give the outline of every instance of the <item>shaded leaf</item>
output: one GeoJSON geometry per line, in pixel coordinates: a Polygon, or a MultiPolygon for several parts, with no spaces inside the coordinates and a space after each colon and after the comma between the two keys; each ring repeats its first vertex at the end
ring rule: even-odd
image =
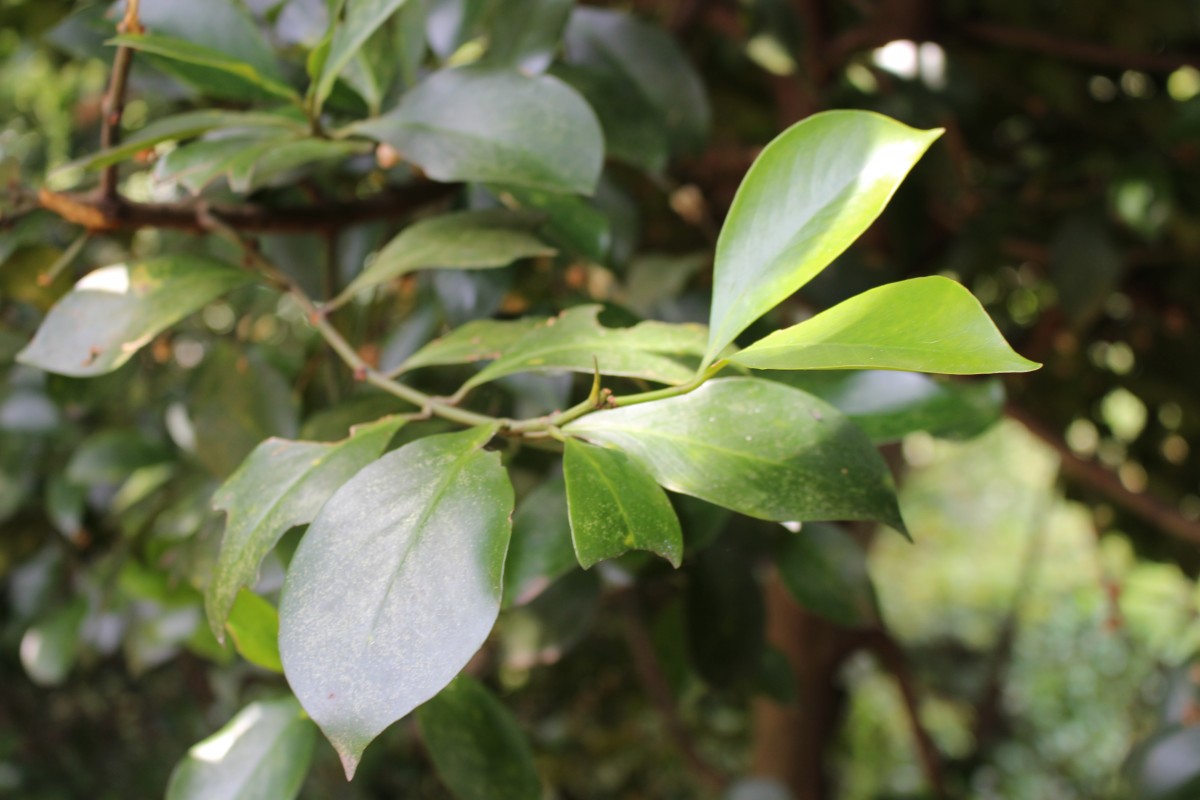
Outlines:
{"type": "Polygon", "coordinates": [[[1059,227],[1051,244],[1049,270],[1049,275],[1059,297],[1061,305],[1075,328],[1082,329],[1097,318],[1103,311],[1105,303],[1118,286],[1125,269],[1121,254],[1113,240],[1104,219],[1083,215],[1070,218],[1059,227]]]}
{"type": "Polygon", "coordinates": [[[263,75],[282,81],[283,73],[271,47],[253,18],[239,0],[206,0],[202,3],[192,3],[185,0],[140,0],[139,16],[143,25],[153,32],[187,40],[196,44],[220,51],[239,61],[248,63],[263,75]]]}
{"type": "Polygon", "coordinates": [[[427,437],[402,447],[363,469],[330,498],[309,528],[293,558],[282,593],[280,647],[286,676],[304,707],[337,749],[348,777],[352,777],[365,746],[386,727],[443,689],[485,641],[500,607],[503,565],[510,535],[513,491],[497,454],[482,451],[496,430],[489,427],[427,437]]]}
{"type": "Polygon", "coordinates": [[[659,123],[667,132],[673,149],[679,152],[698,152],[706,141],[710,124],[710,110],[702,82],[685,54],[673,38],[660,28],[638,20],[627,14],[611,10],[581,7],[572,12],[565,35],[567,62],[605,70],[618,77],[630,92],[657,112],[659,123]]]}
{"type": "Polygon", "coordinates": [[[547,479],[525,497],[518,506],[513,518],[513,530],[504,573],[503,607],[521,606],[535,599],[559,578],[575,567],[576,559],[572,543],[564,479],[560,476],[547,479]]]}
{"type": "Polygon", "coordinates": [[[710,338],[705,362],[710,362],[752,322],[808,282],[840,254],[876,219],[907,173],[941,131],[918,131],[874,112],[832,111],[815,114],[789,128],[762,151],[742,182],[724,224],[716,249],[710,338]]]}
{"type": "Polygon", "coordinates": [[[461,674],[433,698],[419,708],[416,715],[423,739],[440,777],[458,800],[537,800],[542,796],[540,783],[528,741],[506,708],[481,685],[469,677],[461,674]]]}
{"type": "Polygon", "coordinates": [[[314,114],[318,114],[338,77],[375,31],[381,27],[399,8],[405,4],[406,0],[348,0],[345,4],[345,17],[334,29],[333,35],[318,78],[311,89],[311,104],[314,114]]]}
{"type": "Polygon", "coordinates": [[[495,14],[491,26],[488,49],[481,63],[494,67],[518,69],[525,74],[536,74],[545,71],[553,59],[575,0],[505,0],[502,10],[495,14]]]}
{"type": "Polygon", "coordinates": [[[578,562],[586,569],[601,561],[617,557],[631,550],[644,550],[660,555],[678,569],[683,556],[683,537],[679,521],[665,493],[642,467],[620,451],[593,446],[574,439],[567,439],[564,452],[564,472],[572,538],[578,562]]]}
{"type": "Polygon", "coordinates": [[[554,254],[555,250],[544,243],[531,232],[543,221],[539,216],[498,209],[457,212],[419,221],[409,226],[385,245],[368,265],[330,305],[339,305],[357,293],[417,270],[428,269],[479,269],[505,266],[521,258],[554,254]]]}
{"type": "Polygon", "coordinates": [[[226,625],[237,652],[249,662],[265,669],[278,673],[283,671],[278,648],[278,613],[270,603],[253,592],[244,589],[239,592],[230,612],[226,625]]]}
{"type": "Polygon", "coordinates": [[[86,603],[80,598],[67,605],[53,610],[36,621],[25,632],[21,639],[19,650],[21,664],[31,681],[39,686],[48,687],[61,685],[66,679],[75,661],[79,647],[80,631],[87,609],[86,603]]]}
{"type": "Polygon", "coordinates": [[[836,526],[821,524],[806,524],[799,531],[784,538],[775,560],[783,584],[800,604],[811,611],[839,625],[846,627],[872,626],[878,622],[875,593],[866,565],[866,553],[849,535],[836,526]]]}
{"type": "Polygon", "coordinates": [[[517,207],[542,214],[545,218],[543,232],[550,242],[569,252],[577,253],[597,263],[602,263],[607,260],[613,241],[610,219],[589,200],[581,197],[513,186],[494,186],[490,189],[509,207],[517,207]]]}
{"type": "Polygon", "coordinates": [[[644,465],[662,486],[758,518],[780,521],[874,519],[904,531],[889,470],[866,436],[834,407],[801,391],[772,382],[747,378],[713,379],[686,395],[589,414],[564,427],[567,433],[622,450],[644,465]]]}
{"type": "Polygon", "coordinates": [[[925,431],[936,437],[955,439],[969,439],[988,429],[1002,417],[1005,394],[1000,380],[968,381],[939,381],[922,374],[890,371],[802,371],[767,373],[761,375],[810,393],[832,404],[845,414],[877,444],[897,441],[911,433],[925,431]]]}
{"type": "Polygon", "coordinates": [[[656,109],[639,94],[631,93],[626,79],[614,72],[583,66],[569,65],[555,65],[551,74],[570,85],[584,97],[596,113],[603,130],[607,155],[612,158],[633,165],[651,173],[659,173],[665,168],[670,152],[669,133],[656,109]]]}
{"type": "Polygon", "coordinates": [[[435,180],[447,182],[462,181],[497,182],[561,192],[592,193],[603,163],[603,136],[592,110],[575,91],[551,76],[529,77],[513,72],[466,68],[436,72],[406,94],[399,107],[385,116],[357,125],[357,132],[390,144],[435,180]]]}
{"type": "Polygon", "coordinates": [[[380,455],[405,420],[397,417],[391,417],[354,428],[349,436],[336,444],[272,439],[259,444],[213,497],[213,507],[228,512],[228,521],[217,562],[206,595],[206,609],[213,632],[221,639],[223,624],[241,588],[253,585],[262,561],[289,528],[310,522],[330,496],[357,472],[380,455]]]}
{"type": "MultiPolygon", "coordinates": [[[[109,44],[129,47],[136,50],[161,57],[168,60],[164,65],[169,67],[174,62],[206,68],[234,79],[236,85],[247,86],[262,94],[300,103],[299,96],[294,89],[279,78],[261,72],[251,64],[228,55],[219,50],[174,37],[151,34],[121,34],[110,40],[109,44]]],[[[237,96],[243,93],[228,90],[224,84],[198,78],[193,71],[181,70],[179,76],[214,96],[237,96]]]]}
{"type": "MultiPolygon", "coordinates": [[[[596,570],[588,572],[575,568],[557,580],[528,603],[509,610],[500,617],[497,628],[504,666],[509,669],[528,670],[539,666],[555,664],[577,644],[588,637],[599,608],[603,581],[596,570]]],[[[570,566],[575,567],[575,558],[569,543],[569,530],[564,530],[570,566]]]]}
{"type": "Polygon", "coordinates": [[[46,316],[30,344],[19,353],[16,360],[44,370],[70,376],[85,377],[103,374],[118,368],[160,332],[229,291],[255,281],[253,274],[207,257],[179,254],[105,267],[87,274],[46,316]]]}
{"type": "Polygon", "coordinates": [[[685,615],[688,649],[697,672],[712,685],[725,688],[756,673],[760,664],[765,642],[765,614],[761,591],[755,579],[752,566],[741,551],[721,545],[700,552],[689,562],[685,600],[685,615]]]}
{"type": "Polygon", "coordinates": [[[704,349],[704,328],[696,325],[679,325],[650,321],[628,328],[606,328],[598,322],[599,305],[586,305],[572,308],[536,327],[501,353],[499,357],[464,384],[463,391],[503,376],[522,372],[558,370],[591,373],[598,367],[600,374],[632,377],[669,384],[684,383],[693,377],[695,370],[669,356],[698,356],[704,349]]]}
{"type": "Polygon", "coordinates": [[[254,702],[246,706],[216,733],[193,746],[172,772],[166,795],[167,800],[290,800],[298,794],[308,770],[316,734],[313,724],[307,719],[295,698],[287,696],[274,699],[254,702]]]}
{"type": "Polygon", "coordinates": [[[884,369],[951,374],[982,374],[1030,371],[1040,366],[1014,353],[979,302],[959,283],[934,275],[881,286],[851,298],[799,324],[773,333],[727,358],[730,362],[755,369],[809,370],[824,369],[884,369]]]}

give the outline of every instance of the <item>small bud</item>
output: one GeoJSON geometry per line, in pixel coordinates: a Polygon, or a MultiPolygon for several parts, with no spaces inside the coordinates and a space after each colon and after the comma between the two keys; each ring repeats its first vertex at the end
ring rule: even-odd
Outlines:
{"type": "Polygon", "coordinates": [[[398,165],[402,159],[399,152],[392,146],[386,143],[380,143],[376,149],[375,153],[377,165],[382,169],[387,170],[391,169],[398,165]]]}

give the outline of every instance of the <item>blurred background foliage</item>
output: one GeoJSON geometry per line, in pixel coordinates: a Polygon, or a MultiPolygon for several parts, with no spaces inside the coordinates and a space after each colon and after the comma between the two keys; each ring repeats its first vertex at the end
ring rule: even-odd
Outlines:
{"type": "MultiPolygon", "coordinates": [[[[477,280],[448,272],[407,286],[386,315],[360,317],[364,340],[379,333],[381,362],[396,363],[447,321],[525,309],[549,296],[611,301],[641,315],[677,320],[704,318],[711,237],[757,149],[788,124],[822,108],[863,107],[946,132],[865,239],[760,327],[786,324],[882,282],[938,272],[965,282],[1023,355],[1046,362],[1043,371],[1006,380],[1005,420],[948,424],[945,409],[930,411],[930,428],[890,447],[915,544],[859,530],[887,630],[903,652],[903,667],[797,608],[783,613],[811,635],[792,650],[778,638],[779,605],[767,599],[773,648],[749,666],[721,660],[756,644],[704,637],[698,626],[752,636],[764,626],[758,588],[776,579],[753,568],[778,533],[682,505],[690,545],[709,541],[683,592],[678,577],[635,561],[562,580],[538,602],[504,615],[490,651],[494,682],[531,736],[543,777],[562,798],[704,797],[629,665],[629,625],[650,637],[701,759],[723,773],[761,772],[790,782],[797,798],[932,798],[929,758],[951,798],[1188,798],[1200,796],[1200,674],[1191,666],[1200,633],[1195,575],[1200,565],[1200,319],[1200,3],[1195,0],[714,0],[610,2],[672,30],[704,78],[715,113],[710,144],[653,180],[618,165],[583,219],[604,266],[572,264],[531,294],[513,294],[502,269],[477,280]],[[791,765],[766,751],[761,706],[801,703],[805,686],[830,700],[831,716],[791,725],[791,765]],[[749,586],[705,585],[703,559],[748,565],[749,586]],[[637,571],[652,613],[630,623],[618,588],[637,571]],[[840,654],[814,679],[802,661],[818,659],[818,638],[840,654]],[[930,743],[913,736],[913,708],[930,743]]],[[[212,491],[258,440],[273,434],[329,439],[394,405],[322,377],[304,321],[264,291],[214,304],[114,375],[84,383],[13,366],[12,357],[75,271],[186,241],[171,231],[88,239],[50,215],[29,215],[0,232],[0,358],[6,372],[0,398],[0,795],[35,799],[159,797],[176,760],[271,683],[210,639],[197,598],[221,523],[207,508],[212,491]],[[61,277],[43,284],[35,279],[58,265],[61,277]]],[[[95,149],[113,17],[105,6],[59,0],[0,0],[0,176],[7,185],[39,186],[48,170],[95,149]]],[[[443,797],[411,726],[397,725],[369,752],[356,781],[347,787],[331,750],[321,744],[304,798],[443,797]]],[[[194,100],[194,90],[137,61],[124,126],[129,133],[194,100]]],[[[304,1],[246,3],[294,63],[314,37],[304,1]]],[[[301,279],[320,281],[323,244],[314,238],[270,236],[263,246],[300,264],[301,279]]],[[[345,233],[330,261],[344,280],[384,233],[367,224],[345,233]]],[[[570,382],[510,382],[525,409],[553,408],[570,382]]],[[[147,172],[133,172],[122,188],[134,200],[164,199],[147,172]]],[[[740,784],[729,795],[745,800],[777,796],[764,784],[740,784]]],[[[546,467],[527,463],[527,492],[546,467]]],[[[304,185],[269,190],[303,197],[304,185]]]]}

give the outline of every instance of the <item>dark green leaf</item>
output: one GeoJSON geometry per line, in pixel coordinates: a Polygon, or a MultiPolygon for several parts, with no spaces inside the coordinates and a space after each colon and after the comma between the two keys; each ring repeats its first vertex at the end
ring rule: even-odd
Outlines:
{"type": "Polygon", "coordinates": [[[717,687],[728,687],[739,680],[751,678],[758,671],[764,647],[765,613],[760,589],[754,577],[752,566],[741,552],[718,545],[703,551],[688,563],[686,595],[686,625],[689,650],[696,670],[705,680],[717,687]]]}
{"type": "Polygon", "coordinates": [[[409,226],[386,245],[369,264],[330,305],[339,305],[357,293],[414,271],[426,269],[479,269],[505,266],[521,258],[551,255],[556,251],[531,233],[542,221],[539,216],[497,209],[453,213],[420,221],[409,226]]]}
{"type": "Polygon", "coordinates": [[[263,559],[290,527],[309,523],[331,495],[357,472],[380,455],[404,421],[396,416],[356,427],[346,439],[334,444],[270,439],[259,445],[214,495],[213,507],[228,512],[228,521],[219,556],[206,595],[206,608],[211,627],[220,640],[224,621],[240,588],[252,585],[263,559]]]}
{"type": "Polygon", "coordinates": [[[591,373],[598,369],[601,374],[632,377],[669,384],[684,383],[693,377],[695,371],[671,356],[698,356],[704,349],[704,328],[694,325],[676,325],[652,321],[644,322],[630,328],[606,328],[597,321],[600,305],[585,305],[572,308],[538,326],[510,346],[485,368],[463,385],[466,390],[503,376],[522,372],[558,370],[591,373]]]}
{"type": "Polygon", "coordinates": [[[569,84],[584,97],[595,112],[603,129],[607,155],[651,173],[660,173],[666,165],[670,152],[669,134],[657,110],[639,94],[630,93],[626,80],[617,73],[584,66],[570,65],[556,65],[551,74],[569,84]]]}
{"type": "Polygon", "coordinates": [[[661,485],[755,517],[779,521],[874,519],[904,531],[889,470],[866,436],[835,408],[803,392],[768,381],[744,378],[713,379],[694,391],[681,396],[590,414],[567,425],[565,431],[597,443],[619,448],[643,464],[661,485]]]}
{"type": "MultiPolygon", "coordinates": [[[[166,65],[178,62],[216,72],[234,79],[237,85],[247,86],[263,94],[299,103],[300,99],[295,90],[280,79],[261,72],[251,64],[228,55],[219,50],[211,48],[182,39],[152,34],[123,34],[113,38],[109,43],[130,48],[167,59],[166,65]]],[[[180,77],[199,84],[199,88],[215,95],[229,94],[222,84],[196,81],[194,71],[182,70],[180,77]]]]}
{"type": "Polygon", "coordinates": [[[836,526],[821,524],[804,524],[801,530],[784,538],[776,558],[776,565],[783,583],[798,602],[811,611],[839,625],[847,627],[871,626],[878,622],[874,589],[867,570],[865,552],[850,536],[836,526]]]}
{"type": "Polygon", "coordinates": [[[988,429],[1003,416],[1004,390],[999,380],[969,381],[940,381],[918,373],[887,371],[803,371],[768,373],[762,375],[815,395],[835,406],[845,414],[877,444],[897,441],[911,433],[925,431],[936,437],[955,439],[969,439],[988,429]]]}
{"type": "Polygon", "coordinates": [[[298,794],[308,770],[316,734],[314,726],[305,716],[295,698],[288,696],[250,703],[215,734],[193,746],[172,773],[165,800],[290,800],[298,794]]]}
{"type": "Polygon", "coordinates": [[[237,652],[249,662],[265,669],[278,673],[283,671],[278,648],[278,614],[275,608],[263,598],[243,588],[239,593],[230,611],[226,626],[237,652]]]}
{"type": "Polygon", "coordinates": [[[918,131],[879,114],[857,111],[833,111],[816,114],[792,126],[764,148],[742,182],[724,224],[716,249],[710,337],[706,362],[710,362],[751,323],[809,281],[842,252],[876,219],[904,177],[941,131],[918,131]]]}
{"type": "Polygon", "coordinates": [[[1106,302],[1117,287],[1125,268],[1121,253],[1114,242],[1104,220],[1085,215],[1070,218],[1059,227],[1051,244],[1049,270],[1051,280],[1058,293],[1060,304],[1074,326],[1082,330],[1102,313],[1106,302]]]}
{"type": "Polygon", "coordinates": [[[505,565],[504,578],[503,607],[520,606],[532,601],[558,579],[576,566],[576,559],[572,544],[564,481],[560,476],[546,480],[520,502],[513,519],[512,539],[505,565]]]}
{"type": "Polygon", "coordinates": [[[509,206],[538,212],[545,216],[544,233],[549,241],[569,252],[577,253],[597,263],[607,262],[613,239],[610,220],[589,200],[581,197],[513,186],[494,186],[490,189],[509,206]]]}
{"type": "Polygon", "coordinates": [[[395,111],[357,126],[357,132],[388,143],[437,181],[497,182],[561,192],[592,193],[599,177],[603,158],[603,137],[598,121],[584,100],[565,84],[549,76],[529,77],[513,72],[466,68],[436,72],[408,93],[395,111]]]}
{"type": "Polygon", "coordinates": [[[105,267],[88,274],[49,312],[30,344],[18,354],[18,361],[51,372],[82,377],[104,374],[119,367],[159,333],[219,296],[255,280],[251,273],[203,256],[178,254],[105,267]]]}
{"type": "Polygon", "coordinates": [[[642,467],[620,451],[589,445],[574,439],[565,442],[564,471],[572,537],[578,562],[586,569],[601,561],[617,557],[631,550],[645,550],[661,556],[678,569],[683,556],[683,539],[679,521],[665,493],[642,467]]]}
{"type": "MultiPolygon", "coordinates": [[[[555,664],[571,649],[588,636],[600,605],[602,582],[597,571],[585,572],[577,567],[550,585],[527,604],[511,609],[500,616],[497,629],[504,667],[514,670],[529,670],[538,666],[555,664]]],[[[575,567],[575,558],[569,543],[569,531],[563,530],[570,567],[575,567]]]]}
{"type": "Polygon", "coordinates": [[[486,427],[424,438],[396,450],[363,469],[332,496],[310,526],[291,563],[282,594],[280,646],[285,672],[300,701],[337,749],[349,778],[353,775],[365,746],[382,730],[443,689],[484,642],[499,612],[504,560],[510,537],[513,491],[497,454],[482,450],[496,430],[486,427]]]}
{"type": "Polygon", "coordinates": [[[30,680],[39,686],[50,687],[61,685],[66,679],[76,659],[79,643],[80,631],[88,605],[80,598],[69,604],[54,610],[43,616],[27,629],[21,639],[19,650],[20,661],[30,680]]]}
{"type": "Polygon", "coordinates": [[[319,76],[311,90],[313,112],[319,114],[321,108],[330,93],[337,78],[376,30],[380,28],[399,8],[405,4],[406,0],[348,0],[345,4],[345,16],[335,29],[319,76]]]}
{"type": "Polygon", "coordinates": [[[502,8],[495,14],[489,33],[489,46],[482,63],[492,67],[517,69],[526,74],[537,74],[546,70],[553,58],[575,0],[505,0],[502,8]]]}
{"type": "Polygon", "coordinates": [[[811,370],[822,369],[884,369],[951,374],[982,374],[1030,371],[1040,366],[1014,353],[978,301],[961,285],[944,277],[932,276],[903,281],[871,289],[788,329],[775,332],[727,358],[733,363],[757,369],[811,370]]]}
{"type": "Polygon", "coordinates": [[[458,800],[537,800],[542,797],[541,786],[528,742],[516,722],[500,702],[481,685],[465,675],[460,675],[433,698],[419,708],[416,715],[423,739],[440,777],[458,800]]]}
{"type": "Polygon", "coordinates": [[[605,9],[577,8],[572,14],[566,30],[565,41],[568,62],[606,71],[619,78],[639,100],[653,108],[666,131],[674,150],[684,152],[698,152],[706,142],[710,121],[710,111],[702,82],[678,44],[660,28],[640,21],[627,14],[605,9]]]}
{"type": "Polygon", "coordinates": [[[202,3],[194,3],[187,0],[142,0],[139,6],[140,20],[144,26],[155,33],[178,38],[225,53],[233,59],[250,65],[261,74],[282,81],[283,73],[270,45],[241,0],[206,0],[202,3]]]}

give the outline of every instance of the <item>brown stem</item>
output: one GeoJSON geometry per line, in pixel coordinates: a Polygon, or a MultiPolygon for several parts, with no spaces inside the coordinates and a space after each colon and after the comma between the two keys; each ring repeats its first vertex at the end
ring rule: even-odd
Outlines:
{"type": "Polygon", "coordinates": [[[134,231],[145,228],[168,228],[200,234],[209,232],[203,218],[206,211],[221,219],[229,227],[244,233],[293,232],[331,232],[347,226],[375,220],[403,218],[423,206],[447,198],[457,190],[454,185],[431,183],[416,183],[401,190],[388,191],[364,200],[325,203],[306,206],[274,208],[250,204],[227,205],[195,203],[151,204],[133,202],[120,197],[106,198],[102,193],[74,194],[58,193],[42,188],[37,197],[39,207],[93,231],[134,231]]]}
{"type": "Polygon", "coordinates": [[[1101,465],[1074,454],[1063,440],[1045,424],[1024,410],[1010,405],[1006,411],[1009,416],[1019,421],[1033,434],[1053,449],[1060,457],[1062,474],[1071,481],[1102,494],[1114,503],[1173,537],[1194,544],[1200,544],[1200,522],[1186,518],[1176,509],[1149,493],[1132,491],[1126,488],[1112,471],[1101,465]]]}
{"type": "Polygon", "coordinates": [[[646,626],[638,600],[630,590],[618,594],[615,598],[624,616],[626,640],[639,678],[650,700],[657,710],[668,733],[680,754],[691,768],[701,783],[715,791],[721,790],[727,783],[727,778],[700,755],[690,735],[679,716],[675,703],[673,692],[657,656],[653,641],[646,626]]]}
{"type": "Polygon", "coordinates": [[[881,629],[872,636],[871,647],[884,666],[893,676],[899,689],[923,771],[933,797],[944,800],[949,797],[945,784],[941,762],[936,746],[919,718],[919,702],[913,677],[909,669],[906,656],[895,640],[881,629]]]}
{"type": "Polygon", "coordinates": [[[1200,67],[1200,54],[1184,53],[1148,53],[1065,37],[1052,33],[987,21],[965,23],[960,30],[970,38],[991,44],[1043,54],[1056,58],[1080,62],[1096,66],[1123,69],[1136,69],[1152,72],[1170,72],[1183,66],[1200,67]]]}
{"type": "MultiPolygon", "coordinates": [[[[123,45],[116,50],[109,85],[102,102],[101,141],[101,150],[111,149],[120,142],[120,124],[124,109],[127,83],[133,56],[133,49],[123,45]]],[[[116,28],[120,34],[138,34],[144,31],[138,16],[139,0],[127,0],[125,15],[116,28]]],[[[109,202],[117,200],[118,164],[113,164],[104,168],[101,175],[99,192],[102,199],[109,202]]]]}

